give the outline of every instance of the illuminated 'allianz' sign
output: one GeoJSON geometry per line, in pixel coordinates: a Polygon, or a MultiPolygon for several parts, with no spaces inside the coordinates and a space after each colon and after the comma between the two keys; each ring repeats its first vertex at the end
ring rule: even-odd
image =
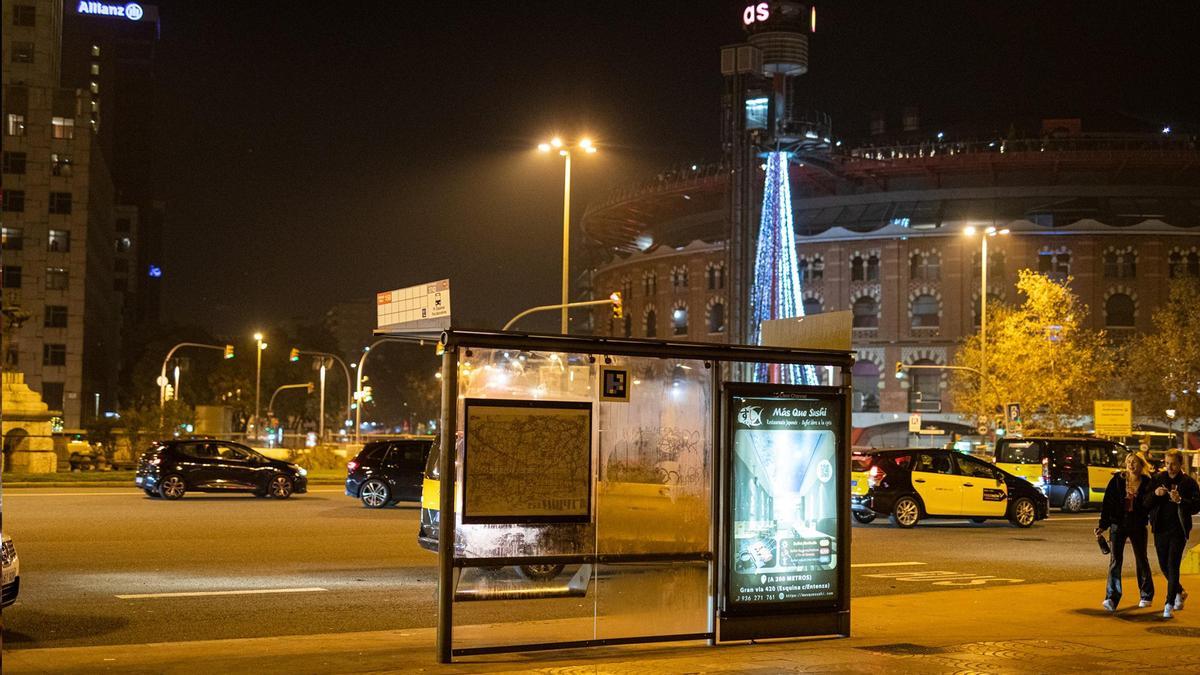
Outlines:
{"type": "Polygon", "coordinates": [[[111,4],[87,0],[81,0],[77,5],[77,14],[119,17],[134,21],[140,21],[144,15],[144,10],[138,3],[130,2],[123,5],[111,4]]]}

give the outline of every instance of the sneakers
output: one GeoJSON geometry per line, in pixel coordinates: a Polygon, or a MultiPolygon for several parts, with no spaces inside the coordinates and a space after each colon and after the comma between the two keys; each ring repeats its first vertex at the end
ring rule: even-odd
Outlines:
{"type": "Polygon", "coordinates": [[[1168,619],[1173,618],[1173,604],[1169,602],[1165,604],[1163,612],[1163,618],[1168,619]]]}
{"type": "Polygon", "coordinates": [[[1110,612],[1116,612],[1116,606],[1114,602],[1110,599],[1103,600],[1102,607],[1110,612]]]}
{"type": "Polygon", "coordinates": [[[1152,600],[1143,599],[1139,601],[1138,608],[1145,608],[1151,606],[1152,600]]]}
{"type": "Polygon", "coordinates": [[[1176,611],[1182,610],[1184,608],[1184,604],[1187,598],[1188,594],[1186,591],[1182,591],[1176,596],[1173,608],[1176,611]]]}

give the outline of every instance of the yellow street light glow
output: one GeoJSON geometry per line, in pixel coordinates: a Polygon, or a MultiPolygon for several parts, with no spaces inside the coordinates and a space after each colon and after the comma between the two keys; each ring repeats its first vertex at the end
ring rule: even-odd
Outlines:
{"type": "Polygon", "coordinates": [[[585,146],[585,151],[590,154],[594,154],[597,150],[597,148],[593,146],[587,146],[586,148],[585,146]]]}
{"type": "Polygon", "coordinates": [[[261,342],[260,347],[261,350],[264,350],[268,347],[268,343],[264,342],[261,342]]]}
{"type": "Polygon", "coordinates": [[[253,338],[257,341],[261,341],[263,338],[263,334],[261,333],[255,333],[253,338]]]}
{"type": "Polygon", "coordinates": [[[1007,227],[1003,229],[999,230],[998,234],[1002,235],[1006,235],[1010,233],[1010,231],[1007,227]]]}
{"type": "Polygon", "coordinates": [[[993,235],[996,233],[996,229],[994,226],[990,226],[986,228],[985,233],[989,235],[993,235]]]}
{"type": "Polygon", "coordinates": [[[969,236],[973,236],[976,232],[976,228],[973,226],[968,226],[963,229],[965,235],[969,236]]]}
{"type": "Polygon", "coordinates": [[[561,148],[564,142],[558,137],[554,137],[550,143],[554,148],[561,148]]]}
{"type": "Polygon", "coordinates": [[[549,152],[551,148],[550,143],[540,143],[537,147],[540,152],[549,152]]]}
{"type": "Polygon", "coordinates": [[[583,138],[579,143],[580,148],[588,149],[592,148],[593,144],[590,138],[583,138]]]}
{"type": "Polygon", "coordinates": [[[559,155],[562,156],[566,156],[569,154],[567,150],[563,149],[559,151],[559,155]]]}

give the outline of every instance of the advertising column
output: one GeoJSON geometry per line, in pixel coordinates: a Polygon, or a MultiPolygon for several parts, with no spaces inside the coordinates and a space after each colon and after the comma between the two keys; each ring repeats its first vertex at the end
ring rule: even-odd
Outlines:
{"type": "Polygon", "coordinates": [[[720,640],[731,640],[825,634],[848,634],[849,622],[845,559],[849,545],[848,500],[844,427],[848,399],[840,388],[823,387],[749,386],[730,386],[725,401],[725,465],[727,477],[724,506],[724,555],[720,640]]]}

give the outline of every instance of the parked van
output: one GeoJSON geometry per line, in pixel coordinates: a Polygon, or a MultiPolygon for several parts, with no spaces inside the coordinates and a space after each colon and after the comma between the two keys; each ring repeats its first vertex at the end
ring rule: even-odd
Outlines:
{"type": "Polygon", "coordinates": [[[1121,469],[1123,460],[1128,451],[1125,445],[1109,440],[1085,437],[1060,437],[1041,436],[1000,439],[997,444],[995,464],[1003,470],[1026,479],[1047,494],[1051,506],[1073,513],[1089,506],[1100,506],[1104,492],[1113,474],[1121,469]]]}

